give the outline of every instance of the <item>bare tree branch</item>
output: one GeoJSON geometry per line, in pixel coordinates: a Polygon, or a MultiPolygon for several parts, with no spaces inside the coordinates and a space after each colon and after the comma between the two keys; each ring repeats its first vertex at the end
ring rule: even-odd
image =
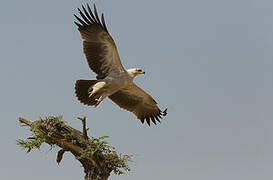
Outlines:
{"type": "Polygon", "coordinates": [[[86,117],[84,116],[83,118],[79,117],[77,118],[82,121],[83,129],[83,135],[86,140],[89,139],[87,134],[86,121],[86,117]]]}

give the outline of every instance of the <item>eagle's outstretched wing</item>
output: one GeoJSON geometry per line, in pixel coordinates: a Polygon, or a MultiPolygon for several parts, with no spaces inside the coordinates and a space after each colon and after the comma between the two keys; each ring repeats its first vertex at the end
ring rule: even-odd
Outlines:
{"type": "Polygon", "coordinates": [[[133,83],[130,84],[130,85],[125,88],[122,89],[110,96],[108,97],[120,107],[134,113],[141,121],[143,124],[145,119],[149,126],[150,124],[150,119],[155,125],[157,121],[160,122],[160,120],[161,116],[165,116],[167,113],[167,109],[166,109],[162,112],[158,107],[156,102],[150,95],[133,83]]]}
{"type": "Polygon", "coordinates": [[[97,78],[102,79],[108,75],[112,72],[120,72],[125,71],[121,63],[117,48],[114,41],[111,36],[108,32],[105,22],[103,13],[101,19],[101,22],[94,4],[94,14],[87,3],[87,10],[83,5],[81,10],[78,8],[81,18],[75,15],[74,15],[78,22],[74,22],[77,26],[83,40],[83,51],[86,57],[89,67],[98,75],[97,78]]]}

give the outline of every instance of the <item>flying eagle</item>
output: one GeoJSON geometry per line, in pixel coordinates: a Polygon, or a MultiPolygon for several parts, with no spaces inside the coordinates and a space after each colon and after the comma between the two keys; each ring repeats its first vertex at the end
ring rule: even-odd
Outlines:
{"type": "Polygon", "coordinates": [[[117,48],[114,41],[108,31],[105,22],[103,12],[100,20],[95,4],[94,5],[94,13],[88,4],[86,9],[83,5],[82,10],[78,8],[80,16],[74,15],[77,20],[76,24],[83,40],[83,51],[86,57],[90,69],[97,74],[97,80],[77,80],[75,84],[75,94],[79,101],[84,104],[90,106],[98,106],[104,98],[108,97],[121,108],[134,113],[137,118],[141,120],[142,124],[146,119],[146,121],[150,127],[150,120],[155,124],[160,121],[160,118],[167,115],[167,109],[161,111],[157,105],[156,101],[147,93],[135,84],[132,80],[138,75],[146,73],[138,68],[134,68],[126,70],[121,63],[117,48]]]}

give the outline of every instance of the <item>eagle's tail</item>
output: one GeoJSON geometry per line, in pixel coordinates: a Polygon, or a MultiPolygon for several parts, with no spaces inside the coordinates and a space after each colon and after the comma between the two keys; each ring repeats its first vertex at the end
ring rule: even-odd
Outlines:
{"type": "Polygon", "coordinates": [[[97,99],[96,101],[94,97],[89,97],[89,92],[92,91],[91,86],[92,86],[98,82],[100,81],[96,80],[77,80],[75,84],[75,93],[78,100],[82,103],[89,106],[95,106],[97,103],[97,99]]]}

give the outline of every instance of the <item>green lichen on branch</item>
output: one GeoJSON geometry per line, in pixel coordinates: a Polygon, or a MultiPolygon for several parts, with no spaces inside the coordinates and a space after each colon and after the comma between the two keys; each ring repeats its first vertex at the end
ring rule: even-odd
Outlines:
{"type": "Polygon", "coordinates": [[[83,159],[87,157],[93,157],[96,162],[99,162],[100,167],[105,168],[103,169],[113,170],[116,175],[124,174],[124,170],[126,171],[130,171],[130,169],[127,162],[131,161],[131,157],[132,156],[119,154],[116,152],[114,147],[108,145],[108,144],[104,139],[109,137],[105,136],[104,136],[97,138],[93,138],[86,140],[81,141],[80,143],[85,145],[85,149],[80,153],[80,156],[78,156],[78,159],[83,159]]]}
{"type": "Polygon", "coordinates": [[[69,126],[62,120],[62,116],[50,116],[45,118],[41,118],[38,120],[33,122],[30,129],[32,133],[31,137],[24,140],[21,139],[17,140],[17,144],[29,152],[34,149],[40,149],[40,146],[44,143],[50,144],[51,148],[57,145],[61,147],[60,143],[56,143],[56,139],[70,144],[74,147],[80,148],[80,152],[74,149],[65,149],[73,153],[78,160],[92,159],[99,167],[98,171],[114,172],[116,174],[123,174],[127,171],[131,171],[127,163],[131,161],[132,156],[128,155],[123,155],[116,152],[114,147],[110,146],[105,140],[108,136],[104,136],[97,138],[93,137],[88,139],[84,138],[83,133],[69,126]]]}
{"type": "Polygon", "coordinates": [[[31,132],[32,132],[32,136],[26,139],[27,140],[18,139],[16,143],[18,145],[22,147],[22,149],[26,149],[28,154],[32,149],[40,149],[40,147],[43,143],[47,143],[48,144],[52,147],[55,145],[53,141],[43,132],[42,132],[40,128],[44,123],[44,125],[50,122],[54,127],[64,126],[64,122],[62,120],[62,116],[55,116],[57,117],[51,116],[53,117],[47,117],[44,119],[40,118],[40,120],[33,122],[30,128],[31,132]]]}

